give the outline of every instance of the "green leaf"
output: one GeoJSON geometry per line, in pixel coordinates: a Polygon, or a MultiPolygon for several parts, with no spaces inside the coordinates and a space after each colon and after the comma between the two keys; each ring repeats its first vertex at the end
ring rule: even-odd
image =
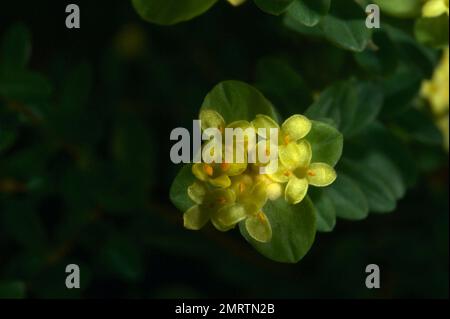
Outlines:
{"type": "Polygon", "coordinates": [[[288,7],[292,4],[294,0],[254,0],[255,4],[262,10],[267,13],[275,15],[278,15],[282,13],[287,10],[288,7]]]}
{"type": "Polygon", "coordinates": [[[385,118],[391,118],[399,115],[406,111],[411,105],[411,101],[418,95],[422,81],[422,76],[420,72],[411,68],[401,67],[396,73],[384,79],[382,83],[381,83],[385,97],[385,102],[382,111],[382,116],[385,118]]]}
{"type": "Polygon", "coordinates": [[[42,76],[38,74],[26,71],[22,71],[18,72],[14,72],[10,74],[0,74],[0,96],[13,100],[20,101],[25,103],[30,102],[42,102],[49,98],[52,90],[50,83],[42,76]]]}
{"type": "Polygon", "coordinates": [[[21,281],[1,281],[0,284],[0,299],[21,299],[26,297],[26,289],[25,284],[21,281]]]}
{"type": "Polygon", "coordinates": [[[26,66],[29,60],[31,53],[31,38],[29,30],[22,24],[18,23],[9,28],[4,35],[0,51],[0,73],[7,73],[15,71],[23,70],[26,66]]]}
{"type": "MultiPolygon", "coordinates": [[[[383,29],[396,45],[396,49],[390,52],[391,56],[395,52],[399,61],[398,66],[401,70],[406,67],[412,70],[409,72],[419,71],[423,77],[431,77],[438,58],[436,50],[425,46],[419,43],[409,30],[405,31],[397,27],[395,27],[387,23],[383,23],[383,29]]],[[[393,69],[393,71],[397,71],[397,69],[393,69]]]]}
{"type": "Polygon", "coordinates": [[[406,135],[415,140],[422,143],[432,145],[441,145],[443,142],[443,138],[441,133],[435,124],[431,116],[424,112],[416,109],[412,109],[399,116],[396,120],[396,124],[404,131],[406,135]]]}
{"type": "Polygon", "coordinates": [[[442,14],[441,16],[433,18],[421,18],[417,20],[415,26],[414,30],[417,40],[421,43],[425,45],[439,48],[443,47],[448,46],[449,40],[449,18],[447,14],[442,14]]]}
{"type": "Polygon", "coordinates": [[[269,201],[263,209],[272,227],[272,240],[268,243],[260,243],[251,238],[245,228],[245,222],[241,222],[239,225],[241,233],[248,242],[259,252],[266,257],[275,261],[289,263],[295,263],[301,260],[309,250],[314,242],[316,230],[316,215],[313,203],[307,196],[302,202],[296,205],[291,205],[281,198],[275,201],[269,201]]]}
{"type": "Polygon", "coordinates": [[[285,14],[283,20],[283,24],[288,28],[303,35],[320,39],[322,39],[325,37],[322,28],[321,30],[320,24],[311,27],[307,26],[299,21],[299,20],[294,18],[291,14],[285,14]]]}
{"type": "Polygon", "coordinates": [[[192,164],[188,164],[183,166],[175,178],[171,186],[170,191],[170,198],[172,202],[180,211],[184,212],[186,211],[195,204],[189,197],[187,193],[187,190],[190,185],[192,185],[195,180],[195,178],[192,172],[192,164]]]}
{"type": "Polygon", "coordinates": [[[317,25],[320,21],[328,12],[330,8],[330,0],[295,0],[289,8],[288,7],[287,13],[292,19],[297,21],[307,26],[311,27],[317,25]]]}
{"type": "Polygon", "coordinates": [[[309,133],[306,138],[312,147],[312,162],[321,162],[326,163],[334,167],[339,160],[342,154],[343,146],[343,136],[338,130],[331,126],[322,122],[312,121],[312,127],[309,133]]]}
{"type": "Polygon", "coordinates": [[[336,222],[336,212],[335,207],[330,197],[325,191],[327,189],[321,188],[317,188],[311,187],[308,192],[311,199],[314,205],[316,213],[317,227],[317,231],[322,232],[330,232],[334,229],[336,222]]]}
{"type": "Polygon", "coordinates": [[[133,6],[141,17],[147,21],[158,24],[165,25],[170,25],[189,20],[202,14],[212,7],[217,0],[132,0],[133,6]]]}
{"type": "Polygon", "coordinates": [[[381,153],[388,157],[396,166],[399,170],[406,185],[410,187],[414,185],[418,176],[418,171],[415,158],[412,153],[401,140],[383,125],[378,122],[374,122],[359,134],[359,135],[352,138],[351,143],[347,144],[347,153],[354,152],[358,153],[362,150],[367,149],[367,145],[371,145],[370,149],[381,153]]]}
{"type": "Polygon", "coordinates": [[[309,118],[314,119],[328,118],[332,119],[340,131],[345,135],[348,130],[353,126],[353,119],[358,106],[358,96],[355,88],[355,84],[349,81],[345,82],[338,82],[321,93],[319,99],[307,109],[306,114],[309,118]]]}
{"type": "Polygon", "coordinates": [[[366,48],[371,36],[371,31],[365,25],[365,20],[345,20],[329,15],[321,21],[321,26],[326,38],[330,41],[338,46],[351,51],[360,52],[366,48]]]}
{"type": "Polygon", "coordinates": [[[376,48],[368,48],[361,52],[355,54],[355,60],[368,74],[379,75],[387,75],[393,73],[399,62],[398,50],[396,45],[387,32],[383,29],[379,29],[373,33],[372,41],[375,47],[376,48]]]}
{"type": "Polygon", "coordinates": [[[263,58],[258,62],[257,69],[257,78],[256,85],[273,102],[286,118],[290,115],[293,114],[303,113],[307,106],[311,104],[312,98],[310,90],[301,76],[286,62],[282,59],[272,58],[263,58]]]}
{"type": "Polygon", "coordinates": [[[376,85],[370,82],[358,82],[355,86],[357,97],[357,106],[354,112],[352,120],[347,129],[345,134],[349,137],[359,134],[360,132],[373,122],[375,121],[381,110],[383,105],[384,100],[384,96],[382,90],[376,85]]]}
{"type": "Polygon", "coordinates": [[[380,176],[380,171],[382,171],[384,167],[374,168],[369,166],[361,160],[350,160],[346,158],[342,158],[340,167],[344,173],[353,179],[366,196],[368,201],[370,211],[381,213],[385,213],[393,211],[396,206],[396,199],[395,195],[389,187],[388,185],[391,181],[380,176]]]}
{"type": "Polygon", "coordinates": [[[113,275],[117,275],[129,282],[134,282],[140,279],[143,274],[142,258],[137,245],[128,239],[128,238],[117,235],[112,238],[106,245],[101,253],[101,258],[102,266],[112,273],[113,275]]]}
{"type": "Polygon", "coordinates": [[[279,119],[271,103],[255,88],[245,83],[237,81],[225,81],[217,85],[206,97],[201,108],[202,109],[211,109],[216,111],[222,115],[227,123],[239,120],[245,120],[250,121],[254,119],[257,114],[264,114],[269,116],[276,120],[279,119]]]}
{"type": "Polygon", "coordinates": [[[335,182],[324,190],[325,195],[329,197],[334,206],[337,217],[350,220],[361,220],[367,217],[369,213],[369,207],[366,196],[364,194],[357,184],[350,178],[343,173],[338,171],[338,176],[335,182]]]}
{"type": "Polygon", "coordinates": [[[331,6],[330,13],[324,16],[317,25],[311,27],[307,27],[302,23],[295,19],[290,14],[286,15],[284,22],[286,26],[298,32],[313,36],[321,37],[325,38],[339,47],[348,50],[356,52],[362,52],[367,46],[371,37],[372,31],[365,24],[365,19],[366,15],[360,6],[352,1],[332,1],[331,6]]]}
{"type": "Polygon", "coordinates": [[[420,14],[422,6],[422,0],[406,0],[408,1],[402,0],[374,0],[375,3],[380,6],[380,8],[383,12],[396,17],[405,18],[409,18],[416,17],[420,14]]]}

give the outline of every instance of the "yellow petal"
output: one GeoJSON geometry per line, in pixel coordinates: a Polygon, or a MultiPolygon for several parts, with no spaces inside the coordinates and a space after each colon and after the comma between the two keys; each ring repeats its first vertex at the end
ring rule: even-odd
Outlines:
{"type": "Polygon", "coordinates": [[[184,227],[188,229],[194,230],[198,230],[202,228],[208,221],[210,216],[206,211],[201,209],[199,205],[194,205],[196,206],[193,206],[184,213],[183,217],[184,223],[184,227]]]}
{"type": "Polygon", "coordinates": [[[269,116],[265,115],[258,114],[254,120],[252,121],[252,125],[253,125],[255,129],[257,134],[262,136],[264,138],[268,138],[270,137],[269,133],[271,132],[267,129],[274,128],[279,129],[279,125],[271,118],[269,116]],[[260,130],[263,132],[259,132],[260,127],[261,128],[265,128],[267,130],[260,130]]]}
{"type": "Polygon", "coordinates": [[[229,177],[225,174],[223,174],[215,178],[211,178],[208,180],[210,184],[216,187],[225,188],[229,187],[231,185],[231,181],[229,177]]]}
{"type": "Polygon", "coordinates": [[[224,206],[235,202],[236,198],[236,195],[231,189],[227,188],[226,189],[220,188],[221,189],[216,189],[211,192],[205,199],[205,206],[211,207],[216,210],[224,206]]]}
{"type": "Polygon", "coordinates": [[[256,147],[253,151],[252,155],[254,156],[253,161],[256,166],[264,166],[269,165],[271,161],[279,159],[278,158],[278,145],[271,143],[270,144],[270,140],[262,140],[257,143],[256,147]]]}
{"type": "Polygon", "coordinates": [[[300,179],[294,176],[292,176],[289,181],[286,187],[285,192],[285,200],[291,204],[295,204],[299,203],[303,200],[307,193],[308,187],[308,180],[305,178],[300,179]]]}
{"type": "Polygon", "coordinates": [[[263,212],[259,212],[256,216],[253,216],[246,219],[245,224],[247,231],[251,237],[257,241],[264,243],[270,242],[272,235],[272,231],[270,223],[267,217],[263,212]]]}
{"type": "Polygon", "coordinates": [[[198,179],[202,181],[206,181],[208,178],[208,176],[204,169],[203,164],[204,163],[195,163],[192,167],[192,172],[194,176],[198,179]]]}
{"type": "Polygon", "coordinates": [[[424,5],[422,11],[423,16],[431,18],[432,17],[436,17],[441,15],[445,13],[449,16],[449,5],[448,0],[428,0],[424,5]]]}
{"type": "Polygon", "coordinates": [[[240,204],[232,204],[230,205],[224,206],[223,208],[219,209],[219,210],[216,215],[215,218],[219,223],[221,225],[225,228],[231,227],[235,225],[246,218],[247,216],[246,211],[244,206],[240,204]]]}
{"type": "Polygon", "coordinates": [[[267,192],[267,185],[262,182],[258,182],[260,183],[255,184],[251,192],[250,197],[250,202],[254,204],[258,209],[258,210],[262,209],[266,202],[268,197],[267,192]]]}
{"type": "Polygon", "coordinates": [[[202,184],[198,182],[194,182],[193,184],[189,186],[187,190],[188,194],[188,195],[192,201],[193,201],[197,204],[201,204],[203,201],[205,196],[206,190],[203,184],[202,184]]]}
{"type": "Polygon", "coordinates": [[[225,121],[221,115],[217,112],[213,110],[207,109],[205,109],[200,112],[199,118],[201,122],[201,128],[204,130],[208,128],[217,128],[222,131],[225,127],[225,121]]]}
{"type": "Polygon", "coordinates": [[[272,174],[267,174],[268,177],[275,182],[280,183],[284,183],[288,182],[291,175],[293,174],[291,170],[288,169],[280,163],[279,162],[277,172],[276,172],[272,174]]]}
{"type": "Polygon", "coordinates": [[[330,165],[323,163],[312,163],[309,168],[307,172],[307,177],[309,184],[320,187],[327,186],[333,183],[337,176],[335,171],[330,165]]]}
{"type": "Polygon", "coordinates": [[[312,125],[310,120],[304,116],[299,114],[289,117],[282,125],[282,131],[285,136],[288,136],[288,141],[297,141],[302,138],[306,136],[310,131],[312,125]]]}
{"type": "Polygon", "coordinates": [[[312,156],[311,145],[306,141],[304,140],[298,143],[292,142],[286,145],[281,145],[278,150],[280,162],[288,169],[293,170],[297,168],[307,167],[308,166],[312,156]]]}
{"type": "Polygon", "coordinates": [[[234,6],[238,6],[245,2],[247,0],[228,0],[229,3],[234,6]]]}

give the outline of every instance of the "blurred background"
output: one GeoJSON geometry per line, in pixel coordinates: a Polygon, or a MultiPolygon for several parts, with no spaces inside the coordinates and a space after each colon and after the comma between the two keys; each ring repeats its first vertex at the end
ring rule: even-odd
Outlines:
{"type": "Polygon", "coordinates": [[[303,260],[293,265],[275,263],[261,256],[242,238],[237,230],[222,234],[209,227],[197,232],[184,230],[181,213],[168,200],[170,184],[180,167],[171,163],[169,134],[173,128],[182,126],[190,129],[205,95],[220,81],[234,79],[256,84],[276,105],[284,116],[305,110],[319,91],[335,81],[363,74],[352,53],[338,49],[329,43],[300,36],[284,28],[280,18],[264,14],[252,4],[234,8],[222,0],[206,14],[189,22],[169,27],[160,27],[141,20],[128,1],[77,1],[81,10],[81,29],[65,29],[65,8],[69,1],[3,2],[0,14],[0,36],[4,36],[13,25],[28,29],[31,35],[31,57],[27,68],[41,77],[23,77],[37,87],[29,95],[19,94],[17,99],[0,98],[0,297],[63,298],[204,298],[208,297],[329,298],[448,298],[448,153],[440,146],[419,146],[414,154],[421,172],[417,184],[409,190],[392,214],[371,214],[365,221],[355,222],[339,220],[333,233],[317,233],[315,244],[303,260]],[[274,58],[287,63],[302,76],[302,88],[288,86],[288,82],[267,84],[266,60],[274,58]],[[381,289],[368,290],[365,286],[365,266],[371,263],[379,264],[381,271],[381,289]],[[68,290],[65,286],[65,266],[72,263],[79,264],[81,271],[81,289],[68,290]]]}

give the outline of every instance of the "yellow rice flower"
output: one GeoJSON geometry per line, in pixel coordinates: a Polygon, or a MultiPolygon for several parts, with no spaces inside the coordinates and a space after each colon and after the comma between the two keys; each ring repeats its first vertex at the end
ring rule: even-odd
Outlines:
{"type": "Polygon", "coordinates": [[[243,174],[233,178],[233,182],[230,188],[235,193],[236,201],[220,209],[217,215],[217,219],[220,224],[227,228],[231,228],[238,223],[244,220],[247,231],[251,237],[260,242],[270,242],[272,235],[272,231],[270,223],[267,217],[262,210],[268,198],[267,195],[267,185],[261,182],[257,182],[248,174],[243,174]]]}
{"type": "Polygon", "coordinates": [[[192,171],[195,177],[201,181],[206,182],[213,186],[221,188],[226,188],[230,186],[231,182],[230,177],[238,175],[245,171],[248,163],[228,163],[225,162],[221,163],[214,163],[210,164],[206,163],[195,163],[192,167],[192,171]]]}
{"type": "Polygon", "coordinates": [[[297,143],[290,143],[282,152],[280,149],[279,156],[280,161],[278,171],[274,174],[269,174],[270,178],[279,183],[287,183],[285,190],[285,200],[290,203],[296,204],[302,201],[306,195],[309,185],[320,187],[324,187],[333,183],[337,176],[335,170],[329,165],[325,163],[311,163],[312,153],[311,146],[305,139],[297,143]]]}
{"type": "MultiPolygon", "coordinates": [[[[247,121],[237,121],[226,125],[225,121],[219,113],[213,110],[206,109],[201,111],[199,116],[202,130],[205,130],[209,128],[216,128],[222,133],[222,156],[221,161],[217,161],[217,163],[197,163],[192,166],[192,171],[195,177],[201,181],[206,182],[213,186],[223,188],[229,187],[231,184],[230,176],[235,176],[244,172],[247,168],[246,147],[246,136],[244,135],[242,140],[235,140],[235,144],[231,145],[231,150],[223,144],[225,137],[225,128],[239,128],[246,129],[252,125],[247,121]],[[244,162],[240,163],[236,161],[236,149],[240,143],[244,143],[244,162]],[[228,151],[232,152],[233,158],[233,162],[226,162],[226,152],[228,151]]],[[[218,142],[212,139],[210,142],[206,143],[204,147],[208,147],[218,142]]],[[[211,151],[211,156],[214,156],[213,151],[211,151]]]]}
{"type": "Polygon", "coordinates": [[[218,230],[223,231],[228,230],[225,226],[221,224],[217,217],[219,210],[229,204],[233,203],[236,199],[235,193],[230,189],[209,189],[206,184],[197,181],[188,187],[187,193],[191,200],[196,204],[187,210],[183,215],[184,225],[187,229],[196,230],[201,229],[210,219],[212,223],[218,230]]]}
{"type": "Polygon", "coordinates": [[[234,6],[238,6],[244,3],[247,0],[227,0],[230,4],[234,6]]]}
{"type": "Polygon", "coordinates": [[[423,83],[421,91],[421,96],[428,100],[432,111],[436,119],[437,124],[441,131],[444,137],[444,146],[448,151],[449,147],[449,129],[448,125],[449,109],[449,48],[447,47],[439,64],[435,70],[431,79],[423,83]]]}
{"type": "Polygon", "coordinates": [[[422,14],[423,16],[428,18],[435,17],[439,16],[445,13],[445,14],[449,15],[449,0],[426,0],[426,2],[423,7],[422,10],[422,14]]]}
{"type": "Polygon", "coordinates": [[[290,142],[296,142],[303,138],[310,132],[312,125],[311,121],[303,115],[296,114],[290,117],[284,121],[280,128],[279,126],[273,119],[266,115],[257,115],[255,119],[251,122],[258,133],[260,128],[266,128],[266,133],[262,135],[265,138],[269,138],[270,128],[279,129],[279,145],[287,146],[290,142]]]}

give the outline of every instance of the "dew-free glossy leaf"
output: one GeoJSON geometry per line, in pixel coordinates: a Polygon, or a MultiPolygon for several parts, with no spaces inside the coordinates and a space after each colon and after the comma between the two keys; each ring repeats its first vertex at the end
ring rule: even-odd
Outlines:
{"type": "Polygon", "coordinates": [[[366,48],[371,36],[371,30],[366,27],[364,20],[347,20],[331,15],[326,15],[321,22],[321,27],[327,39],[338,46],[351,51],[360,52],[366,48]]]}
{"type": "Polygon", "coordinates": [[[396,199],[395,195],[386,183],[390,183],[379,175],[379,170],[383,168],[375,169],[363,163],[355,160],[350,160],[346,158],[342,158],[340,167],[345,174],[352,178],[363,192],[367,198],[370,210],[371,211],[379,213],[385,213],[393,211],[396,206],[396,199]]]}
{"type": "Polygon", "coordinates": [[[327,14],[330,8],[330,0],[295,0],[289,8],[288,7],[287,13],[291,18],[309,27],[317,25],[320,21],[323,16],[327,14]]]}
{"type": "Polygon", "coordinates": [[[331,118],[339,130],[345,135],[346,130],[350,129],[353,123],[353,118],[356,112],[358,105],[358,98],[354,83],[348,81],[344,82],[339,82],[333,85],[322,92],[318,100],[307,109],[306,114],[309,118],[318,120],[324,118],[331,118]]]}
{"type": "Polygon", "coordinates": [[[330,196],[325,192],[326,188],[317,188],[311,187],[308,192],[311,199],[314,205],[316,213],[317,225],[317,231],[322,232],[331,232],[334,228],[336,224],[336,212],[335,207],[332,201],[330,196]]]}
{"type": "Polygon", "coordinates": [[[357,106],[353,114],[353,117],[346,131],[346,135],[349,137],[353,136],[359,133],[374,121],[375,121],[381,110],[383,105],[384,99],[383,93],[380,87],[372,83],[368,82],[359,82],[355,84],[355,88],[357,96],[357,106]]]}
{"type": "Polygon", "coordinates": [[[369,213],[369,208],[366,196],[364,194],[356,183],[342,172],[338,171],[338,177],[334,183],[328,187],[324,189],[324,194],[329,197],[335,209],[336,216],[344,219],[353,220],[360,220],[366,218],[369,213]]]}
{"type": "Polygon", "coordinates": [[[294,0],[254,0],[255,4],[263,11],[271,14],[278,15],[282,13],[292,4],[294,0]]]}

